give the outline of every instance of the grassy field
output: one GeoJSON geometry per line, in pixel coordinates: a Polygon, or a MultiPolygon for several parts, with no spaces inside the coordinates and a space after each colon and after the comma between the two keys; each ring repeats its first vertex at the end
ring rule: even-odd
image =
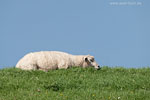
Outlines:
{"type": "Polygon", "coordinates": [[[141,68],[137,69],[131,68],[124,68],[118,67],[112,68],[104,66],[101,70],[96,70],[92,68],[85,68],[87,69],[79,68],[71,68],[66,70],[60,69],[62,70],[52,70],[47,72],[39,71],[23,71],[19,69],[13,68],[9,68],[1,69],[0,72],[0,100],[150,100],[150,68],[141,68]]]}

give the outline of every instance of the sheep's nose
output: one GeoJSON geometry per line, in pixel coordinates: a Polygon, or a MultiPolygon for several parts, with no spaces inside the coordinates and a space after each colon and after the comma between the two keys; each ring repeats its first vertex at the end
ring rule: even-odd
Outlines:
{"type": "Polygon", "coordinates": [[[100,70],[101,68],[99,65],[97,70],[100,70]]]}

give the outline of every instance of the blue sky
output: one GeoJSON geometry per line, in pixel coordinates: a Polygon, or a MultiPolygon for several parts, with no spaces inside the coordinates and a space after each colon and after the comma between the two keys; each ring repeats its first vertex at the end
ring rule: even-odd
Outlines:
{"type": "Polygon", "coordinates": [[[0,3],[0,67],[15,66],[18,60],[22,57],[27,53],[37,51],[62,51],[67,52],[73,54],[89,54],[94,56],[98,63],[102,66],[106,65],[109,66],[139,67],[145,67],[150,66],[150,10],[150,0],[1,0],[0,3]],[[110,4],[115,2],[119,3],[115,5],[110,4]],[[139,1],[140,5],[134,3],[139,1]],[[123,2],[127,4],[122,5],[123,2]]]}

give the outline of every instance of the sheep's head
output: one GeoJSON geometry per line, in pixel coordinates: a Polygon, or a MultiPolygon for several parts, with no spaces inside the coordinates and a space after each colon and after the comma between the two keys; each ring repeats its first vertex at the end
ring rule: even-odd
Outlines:
{"type": "Polygon", "coordinates": [[[84,57],[84,62],[83,66],[86,67],[90,67],[91,66],[98,70],[100,69],[100,67],[96,62],[93,56],[89,55],[88,55],[84,57]]]}

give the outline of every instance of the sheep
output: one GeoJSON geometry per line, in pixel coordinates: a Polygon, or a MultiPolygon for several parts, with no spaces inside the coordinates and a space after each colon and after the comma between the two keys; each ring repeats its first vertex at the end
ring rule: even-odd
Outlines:
{"type": "Polygon", "coordinates": [[[16,65],[16,68],[19,68],[23,70],[41,70],[46,71],[54,69],[65,69],[76,66],[83,67],[83,68],[92,66],[93,67],[96,69],[100,69],[100,67],[96,62],[94,59],[94,57],[90,55],[72,55],[64,52],[54,51],[42,51],[38,52],[35,52],[26,54],[23,58],[20,59],[16,65]]]}

